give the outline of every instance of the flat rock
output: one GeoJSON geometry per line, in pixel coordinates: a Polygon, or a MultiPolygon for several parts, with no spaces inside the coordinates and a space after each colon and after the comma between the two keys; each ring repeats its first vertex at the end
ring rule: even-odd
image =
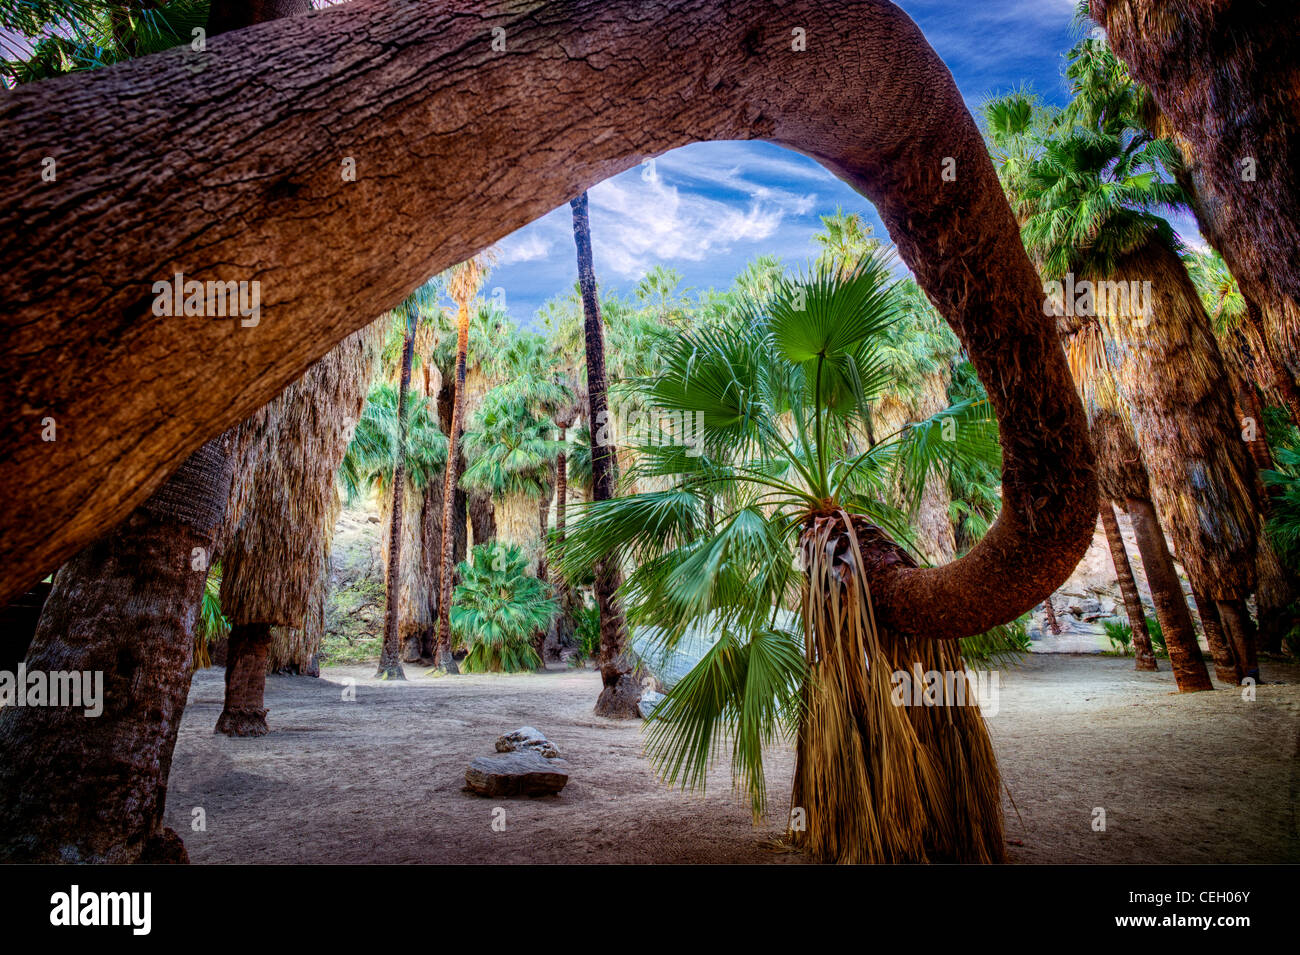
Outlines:
{"type": "Polygon", "coordinates": [[[559,750],[539,730],[530,726],[523,726],[515,731],[498,737],[495,744],[496,752],[503,753],[531,750],[546,758],[552,759],[560,757],[559,750]]]}
{"type": "Polygon", "coordinates": [[[466,790],[482,796],[503,797],[522,795],[535,796],[558,794],[568,781],[567,764],[564,760],[544,757],[532,749],[511,751],[474,758],[465,772],[466,790]]]}

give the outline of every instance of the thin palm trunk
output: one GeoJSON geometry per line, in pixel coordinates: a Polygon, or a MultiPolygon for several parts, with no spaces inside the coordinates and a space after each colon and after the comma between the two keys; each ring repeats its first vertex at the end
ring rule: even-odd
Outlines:
{"type": "Polygon", "coordinates": [[[1193,587],[1193,598],[1209,648],[1213,657],[1216,679],[1234,686],[1240,682],[1242,674],[1235,654],[1225,633],[1216,603],[1205,596],[1204,591],[1193,587]]]}
{"type": "Polygon", "coordinates": [[[1132,636],[1136,661],[1136,669],[1142,671],[1156,671],[1158,667],[1136,581],[1112,503],[1108,500],[1101,503],[1100,516],[1110,551],[1132,636]]]}
{"type": "Polygon", "coordinates": [[[29,672],[102,674],[101,714],[87,719],[87,708],[36,706],[0,707],[0,861],[110,863],[187,860],[180,837],[162,825],[170,763],[189,688],[195,629],[210,560],[229,500],[232,480],[231,434],[204,444],[150,499],[113,532],[80,552],[58,572],[25,662],[29,672]]]}
{"type": "Polygon", "coordinates": [[[403,521],[405,508],[408,413],[407,403],[413,358],[417,316],[415,308],[407,306],[398,396],[398,438],[392,484],[388,571],[387,575],[385,627],[379,667],[376,675],[388,679],[405,679],[401,658],[401,635],[400,602],[403,521]]]}
{"type": "Polygon", "coordinates": [[[1241,672],[1242,679],[1249,679],[1258,684],[1260,677],[1256,641],[1256,630],[1243,599],[1234,600],[1217,600],[1216,605],[1224,634],[1232,648],[1241,672]]]}
{"type": "Polygon", "coordinates": [[[1149,500],[1129,498],[1127,506],[1163,636],[1179,691],[1186,692],[1213,689],[1212,684],[1197,642],[1194,626],[1165,538],[1153,505],[1149,500]]]}
{"type": "Polygon", "coordinates": [[[1045,619],[1052,633],[1056,635],[1061,634],[1062,630],[1056,615],[1050,594],[1044,602],[1045,619]]]}
{"type": "MultiPolygon", "coordinates": [[[[575,626],[573,616],[573,591],[563,576],[559,574],[555,583],[559,599],[560,613],[556,623],[556,641],[559,647],[570,646],[575,626]]],[[[568,483],[567,478],[567,454],[562,449],[557,456],[556,499],[556,527],[555,536],[558,544],[563,545],[566,533],[568,483]]],[[[560,427],[560,440],[563,445],[567,428],[560,427]]]]}
{"type": "Polygon", "coordinates": [[[458,304],[458,331],[454,394],[448,436],[448,454],[444,487],[443,533],[441,546],[437,651],[437,664],[451,674],[460,672],[452,654],[450,627],[450,616],[453,569],[453,509],[456,499],[459,472],[461,432],[463,428],[466,368],[469,326],[468,297],[463,297],[458,304]]]}
{"type": "MultiPolygon", "coordinates": [[[[603,327],[593,266],[587,196],[585,192],[571,201],[579,280],[584,312],[584,333],[586,348],[588,394],[592,440],[593,501],[608,500],[614,496],[616,447],[612,439],[607,403],[608,381],[605,368],[603,327]]],[[[614,718],[632,718],[636,716],[640,693],[625,655],[626,625],[616,597],[622,576],[615,553],[596,565],[594,589],[600,617],[601,644],[600,660],[603,688],[595,708],[596,714],[614,718]]]]}

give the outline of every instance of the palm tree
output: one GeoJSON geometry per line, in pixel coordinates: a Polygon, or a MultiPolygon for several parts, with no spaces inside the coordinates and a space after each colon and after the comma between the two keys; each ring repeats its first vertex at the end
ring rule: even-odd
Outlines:
{"type": "MultiPolygon", "coordinates": [[[[1243,601],[1255,586],[1256,518],[1249,467],[1237,436],[1223,364],[1201,303],[1179,258],[1179,239],[1157,210],[1182,202],[1182,192],[1166,173],[1178,160],[1170,144],[1151,136],[1136,120],[1145,94],[1124,73],[1101,41],[1087,38],[1074,47],[1067,71],[1075,96],[1069,108],[1055,117],[1048,135],[1036,138],[1037,157],[1006,172],[1008,188],[1023,225],[1025,243],[1058,294],[1069,294],[1074,282],[1087,282],[1078,299],[1065,302],[1061,319],[1068,325],[1093,309],[1105,336],[1110,363],[1150,476],[1153,501],[1192,580],[1218,602],[1234,605],[1220,614],[1247,625],[1243,601]]],[[[1182,689],[1209,689],[1212,685],[1190,632],[1167,633],[1172,663],[1182,689]]],[[[1242,652],[1254,643],[1249,629],[1232,637],[1242,652]]]]}
{"type": "Polygon", "coordinates": [[[458,669],[451,652],[450,605],[452,594],[452,543],[453,507],[457,485],[461,433],[464,427],[466,366],[470,323],[470,304],[487,276],[492,259],[491,253],[481,253],[449,270],[446,277],[447,292],[457,307],[457,342],[453,407],[448,436],[448,451],[444,490],[443,536],[441,548],[436,662],[450,674],[458,673],[458,669]]]}
{"type": "MultiPolygon", "coordinates": [[[[583,308],[587,374],[588,418],[592,439],[592,501],[607,501],[615,496],[617,450],[612,437],[607,397],[609,385],[605,364],[604,328],[593,265],[587,196],[585,192],[571,201],[579,283],[583,308]]],[[[618,719],[630,719],[636,716],[641,692],[625,654],[627,636],[626,625],[616,597],[622,577],[616,552],[610,551],[592,564],[595,576],[594,591],[600,618],[601,640],[600,663],[603,687],[595,707],[595,714],[618,719]]]]}
{"type": "Polygon", "coordinates": [[[544,631],[557,609],[548,584],[527,573],[528,559],[518,547],[498,541],[473,547],[471,561],[462,564],[452,614],[452,626],[469,650],[463,662],[465,672],[511,672],[535,670],[542,666],[542,659],[530,641],[535,632],[544,631]]]}
{"type": "Polygon", "coordinates": [[[391,490],[391,508],[389,534],[389,555],[386,578],[385,626],[380,658],[376,675],[385,679],[405,679],[402,663],[402,640],[399,599],[402,576],[402,545],[407,483],[406,474],[409,403],[408,399],[417,331],[422,311],[433,305],[440,290],[440,282],[436,280],[421,286],[398,307],[403,330],[397,398],[397,450],[391,490]]]}
{"type": "MultiPolygon", "coordinates": [[[[57,572],[26,658],[33,670],[106,672],[105,698],[120,701],[93,720],[74,708],[6,707],[0,710],[0,736],[6,757],[0,765],[0,860],[26,862],[188,862],[181,837],[162,823],[171,760],[189,690],[195,641],[211,560],[219,544],[234,481],[236,429],[232,428],[198,447],[162,485],[119,525],[72,556],[57,572]]],[[[70,0],[64,5],[44,4],[12,9],[33,17],[31,37],[48,33],[51,19],[74,27],[67,33],[84,46],[74,68],[89,69],[173,45],[169,35],[203,7],[182,1],[140,15],[130,38],[121,31],[120,6],[88,0],[70,0]]],[[[66,47],[45,61],[55,69],[19,77],[27,80],[73,68],[66,47]]],[[[241,26],[276,18],[277,11],[247,8],[241,26]]]]}
{"type": "Polygon", "coordinates": [[[227,639],[225,702],[215,731],[232,736],[259,736],[268,732],[264,696],[266,672],[291,666],[310,671],[323,628],[323,601],[336,503],[334,477],[349,446],[377,360],[385,323],[381,320],[346,338],[273,401],[240,425],[235,485],[222,542],[221,609],[232,625],[227,639]]]}
{"type": "Polygon", "coordinates": [[[470,463],[461,479],[466,489],[489,493],[496,502],[499,538],[522,549],[535,569],[542,542],[537,535],[537,505],[544,500],[549,504],[552,470],[561,446],[553,439],[553,426],[549,417],[530,403],[522,392],[518,381],[497,387],[487,395],[464,437],[464,450],[470,463]]]}
{"type": "Polygon", "coordinates": [[[1300,153],[1300,124],[1297,120],[1295,90],[1300,82],[1300,63],[1294,39],[1300,32],[1300,7],[1286,3],[1270,5],[1268,16],[1247,16],[1234,5],[1199,0],[1092,0],[1091,13],[1134,75],[1150,88],[1164,123],[1170,127],[1186,165],[1185,177],[1201,232],[1224,257],[1266,330],[1263,343],[1293,381],[1300,362],[1300,207],[1294,157],[1300,153]]]}
{"type": "MultiPolygon", "coordinates": [[[[438,581],[436,557],[442,542],[441,530],[433,534],[428,526],[431,520],[441,521],[442,511],[443,470],[446,462],[446,440],[428,396],[411,392],[407,394],[405,451],[401,469],[407,486],[402,494],[404,512],[400,528],[399,566],[395,577],[389,568],[393,550],[391,535],[385,543],[385,573],[397,581],[397,613],[402,663],[431,660],[433,627],[437,608],[432,600],[438,581]]],[[[398,387],[384,381],[371,390],[337,475],[348,503],[374,493],[391,509],[394,480],[398,472],[399,436],[398,387]]],[[[387,535],[392,533],[392,513],[387,512],[387,535]]],[[[397,338],[400,356],[404,328],[397,338]]]]}
{"type": "MultiPolygon", "coordinates": [[[[645,386],[658,407],[703,415],[704,467],[683,448],[655,443],[641,445],[639,469],[674,479],[671,489],[593,501],[582,507],[558,559],[562,571],[577,575],[612,553],[625,553],[634,567],[621,591],[632,619],[669,648],[698,627],[718,636],[716,644],[653,712],[647,748],[668,781],[701,787],[720,738],[730,737],[732,766],[758,814],[766,803],[762,748],[782,732],[798,738],[793,806],[806,811],[807,829],[791,835],[818,858],[838,861],[995,860],[1003,856],[998,772],[982,719],[970,706],[891,706],[891,677],[895,671],[962,670],[961,656],[953,642],[906,639],[877,624],[867,583],[867,556],[887,535],[908,539],[907,514],[887,501],[897,483],[915,495],[935,469],[957,458],[996,459],[996,432],[985,402],[965,402],[872,442],[865,440],[866,401],[887,385],[881,351],[901,308],[886,259],[877,253],[844,270],[835,262],[780,285],[766,313],[756,312],[733,333],[707,329],[683,335],[666,349],[663,373],[645,386]],[[704,500],[713,495],[725,510],[714,527],[704,523],[704,500]],[[946,418],[957,424],[952,442],[943,439],[946,418]]],[[[886,559],[914,564],[905,549],[891,544],[886,559]]]]}

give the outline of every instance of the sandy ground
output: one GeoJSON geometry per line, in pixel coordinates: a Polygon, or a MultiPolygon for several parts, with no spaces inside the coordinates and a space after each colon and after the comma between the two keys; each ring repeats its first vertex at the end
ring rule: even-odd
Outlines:
{"type": "MultiPolygon", "coordinates": [[[[595,672],[555,669],[543,674],[436,678],[412,668],[406,683],[381,683],[369,666],[326,669],[321,678],[271,677],[266,688],[272,733],[260,739],[231,739],[211,733],[221,708],[222,672],[213,668],[196,675],[180,732],[170,783],[167,822],[182,834],[195,863],[254,862],[801,862],[801,855],[775,851],[794,761],[788,748],[771,753],[768,781],[778,816],[752,827],[747,806],[732,793],[725,759],[704,796],[669,790],[656,781],[641,752],[641,726],[604,721],[590,713],[600,682],[595,672]],[[493,752],[496,736],[526,723],[542,729],[570,762],[571,781],[558,797],[496,801],[462,793],[464,768],[473,756],[493,752]],[[194,809],[202,808],[207,831],[193,831],[194,809]],[[505,808],[504,832],[492,828],[497,807],[505,808]],[[355,680],[355,703],[343,699],[348,680],[355,680]]],[[[1264,678],[1286,684],[1261,686],[1253,703],[1232,688],[1179,697],[1170,673],[1135,674],[1130,660],[1093,656],[1035,655],[1002,675],[998,712],[989,722],[1012,802],[1006,800],[1009,853],[1015,862],[1300,862],[1300,668],[1265,665],[1264,678]],[[1105,809],[1105,832],[1094,831],[1094,809],[1105,809]]]]}

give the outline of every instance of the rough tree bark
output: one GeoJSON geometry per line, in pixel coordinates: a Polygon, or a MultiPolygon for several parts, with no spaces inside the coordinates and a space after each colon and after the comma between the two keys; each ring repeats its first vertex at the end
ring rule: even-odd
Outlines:
{"type": "Polygon", "coordinates": [[[3,707],[0,716],[0,861],[28,862],[126,863],[142,861],[188,861],[180,838],[162,823],[171,758],[189,687],[194,634],[210,556],[222,521],[232,485],[229,434],[202,445],[151,498],[110,534],[81,551],[58,572],[26,661],[28,671],[102,673],[103,713],[88,719],[80,707],[3,707]]]}
{"type": "Polygon", "coordinates": [[[1153,505],[1149,500],[1130,498],[1126,503],[1170,661],[1180,693],[1213,689],[1197,640],[1193,622],[1161,527],[1153,505]]]}
{"type": "Polygon", "coordinates": [[[1204,592],[1194,588],[1193,598],[1214,662],[1216,679],[1234,686],[1239,683],[1242,675],[1234,653],[1223,628],[1217,607],[1214,602],[1205,596],[1204,592]]]}
{"type": "Polygon", "coordinates": [[[203,438],[243,419],[368,317],[392,308],[420,283],[601,180],[665,150],[699,139],[763,139],[805,152],[873,200],[904,261],[968,352],[1002,426],[1004,500],[998,522],[969,554],[942,568],[916,568],[881,560],[872,585],[881,624],[902,635],[956,638],[986,630],[1030,610],[1068,576],[1091,538],[1097,498],[1084,417],[1053,327],[1042,314],[1042,291],[976,125],[946,68],[908,17],[886,0],[648,4],[635,0],[483,4],[466,13],[426,0],[356,2],[216,38],[199,54],[186,48],[14,90],[0,102],[0,136],[15,147],[0,155],[0,251],[10,270],[0,294],[6,332],[0,363],[0,437],[12,490],[0,537],[0,600],[18,592],[131,512],[203,438]],[[180,272],[191,280],[262,281],[259,322],[155,318],[153,284],[180,272]],[[48,444],[38,438],[43,417],[53,417],[70,439],[48,444]],[[818,39],[792,50],[792,25],[818,39]],[[42,179],[45,156],[58,161],[57,181],[42,179]],[[506,55],[490,43],[497,26],[509,37],[506,55]]]}
{"type": "MultiPolygon", "coordinates": [[[[613,437],[607,402],[608,382],[605,364],[603,323],[593,267],[587,193],[583,192],[571,201],[579,286],[583,305],[590,430],[592,437],[592,501],[609,500],[615,496],[617,450],[613,437]]],[[[641,691],[626,653],[627,627],[616,593],[622,582],[618,553],[610,553],[595,565],[593,589],[598,608],[601,634],[599,660],[603,686],[595,707],[595,714],[618,719],[636,718],[641,691]]]]}
{"type": "Polygon", "coordinates": [[[229,633],[225,674],[225,702],[215,728],[215,732],[235,736],[261,736],[268,732],[264,702],[265,675],[272,636],[272,625],[267,623],[252,623],[233,625],[229,633]]]}
{"type": "Polygon", "coordinates": [[[1091,15],[1106,28],[1110,42],[1132,71],[1148,88],[1185,145],[1202,231],[1224,258],[1247,298],[1262,307],[1267,328],[1266,345],[1277,345],[1293,376],[1300,370],[1300,188],[1295,171],[1300,168],[1300,5],[1290,0],[1091,0],[1091,15]]]}
{"type": "Polygon", "coordinates": [[[1100,516],[1110,551],[1132,636],[1135,655],[1135,668],[1140,671],[1157,671],[1158,667],[1137,585],[1112,502],[1104,499],[1100,509],[1100,516]]]}

